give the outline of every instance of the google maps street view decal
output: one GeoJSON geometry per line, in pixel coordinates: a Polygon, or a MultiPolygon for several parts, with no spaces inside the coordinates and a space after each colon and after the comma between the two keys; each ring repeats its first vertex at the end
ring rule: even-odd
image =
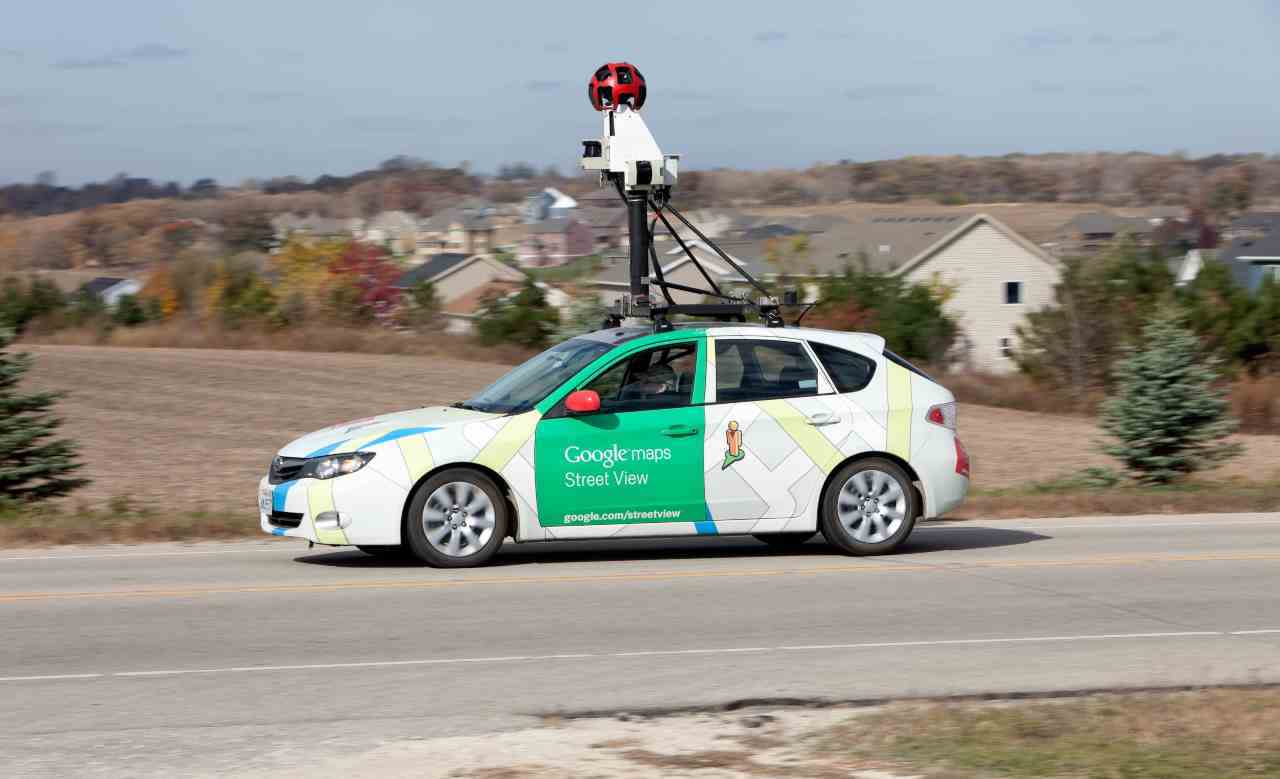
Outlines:
{"type": "Polygon", "coordinates": [[[371,554],[412,554],[432,566],[455,567],[485,563],[505,541],[748,533],[770,543],[803,542],[819,531],[832,546],[855,555],[894,551],[920,521],[958,506],[969,487],[969,459],[957,437],[954,395],[889,350],[878,335],[809,329],[785,323],[784,305],[668,201],[679,174],[679,156],[663,154],[639,113],[649,91],[640,72],[628,63],[610,63],[594,72],[589,95],[602,117],[602,136],[583,143],[582,165],[618,192],[628,211],[630,251],[629,289],[596,332],[569,339],[526,361],[469,399],[437,407],[366,417],[303,436],[279,450],[258,487],[259,517],[263,531],[329,545],[354,545],[371,554]],[[661,223],[695,268],[702,268],[673,219],[732,268],[744,284],[724,290],[705,271],[706,290],[666,281],[652,249],[653,232],[661,223]],[[703,302],[676,302],[674,290],[703,302]]]}
{"type": "Polygon", "coordinates": [[[724,469],[746,457],[742,444],[743,438],[737,421],[730,421],[725,437],[727,448],[721,468],[724,469]]]}

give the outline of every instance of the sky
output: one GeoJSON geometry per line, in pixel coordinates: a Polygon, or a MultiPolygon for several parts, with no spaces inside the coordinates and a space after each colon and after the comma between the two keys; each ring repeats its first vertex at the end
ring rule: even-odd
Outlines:
{"type": "Polygon", "coordinates": [[[575,169],[580,139],[600,135],[600,120],[588,103],[585,84],[600,63],[626,59],[641,68],[650,88],[644,115],[665,153],[681,153],[683,169],[801,167],[823,161],[881,159],[911,155],[1110,150],[1279,153],[1280,0],[1220,0],[1212,3],[1126,2],[859,2],[855,0],[589,2],[437,2],[433,0],[78,0],[0,1],[0,184],[27,181],[48,170],[66,185],[122,173],[185,183],[207,176],[232,185],[250,178],[350,173],[402,154],[486,172],[516,160],[575,169]]]}

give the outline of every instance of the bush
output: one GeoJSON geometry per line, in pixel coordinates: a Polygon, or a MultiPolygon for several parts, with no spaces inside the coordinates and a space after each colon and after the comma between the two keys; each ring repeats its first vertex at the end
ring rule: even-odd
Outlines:
{"type": "Polygon", "coordinates": [[[65,495],[86,484],[89,480],[75,476],[82,466],[77,457],[76,445],[69,440],[52,438],[61,424],[61,420],[50,412],[60,394],[50,392],[27,394],[18,393],[17,385],[31,366],[32,358],[25,353],[9,354],[7,348],[13,340],[13,331],[0,329],[0,439],[5,443],[0,449],[0,502],[16,502],[31,503],[65,495]]]}
{"type": "Polygon", "coordinates": [[[1197,336],[1180,322],[1176,314],[1168,311],[1156,314],[1142,330],[1143,346],[1129,350],[1114,368],[1116,394],[1103,403],[1101,426],[1116,441],[1102,450],[1121,461],[1138,480],[1147,483],[1168,483],[1193,472],[1213,468],[1242,451],[1242,445],[1223,441],[1238,425],[1227,414],[1226,392],[1217,386],[1216,359],[1203,357],[1197,336]]]}
{"type": "Polygon", "coordinates": [[[476,322],[477,335],[481,343],[488,345],[497,344],[511,344],[533,348],[544,348],[555,334],[559,323],[558,313],[548,305],[544,293],[530,280],[526,280],[519,292],[512,296],[490,296],[484,301],[476,322]]]}
{"type": "Polygon", "coordinates": [[[843,330],[871,330],[883,336],[889,348],[909,359],[925,362],[943,363],[954,342],[957,332],[956,324],[944,313],[942,296],[937,294],[927,285],[908,282],[900,277],[854,269],[851,265],[840,276],[824,282],[820,294],[821,302],[805,321],[808,325],[843,330]]]}
{"type": "Polygon", "coordinates": [[[1112,365],[1125,349],[1134,344],[1143,324],[1161,304],[1172,297],[1173,279],[1164,262],[1127,240],[1105,255],[1092,258],[1070,258],[1063,261],[1061,280],[1055,287],[1055,305],[1027,314],[1026,324],[1017,328],[1019,343],[1014,355],[1019,367],[1041,384],[1066,391],[1077,404],[1084,403],[1091,393],[1110,386],[1112,365]]]}

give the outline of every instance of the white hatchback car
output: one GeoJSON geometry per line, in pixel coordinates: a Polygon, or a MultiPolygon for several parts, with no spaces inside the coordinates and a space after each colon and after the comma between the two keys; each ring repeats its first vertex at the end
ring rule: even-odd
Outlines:
{"type": "Polygon", "coordinates": [[[331,545],[354,545],[372,554],[411,553],[432,566],[472,566],[488,560],[507,537],[520,541],[748,533],[770,544],[800,544],[820,531],[829,543],[850,554],[886,554],[907,539],[917,519],[937,516],[959,505],[969,486],[969,459],[956,434],[956,405],[952,393],[891,352],[877,335],[799,328],[699,325],[658,333],[646,328],[615,328],[568,340],[525,362],[468,401],[347,422],[306,435],[282,448],[258,487],[262,530],[331,545]]]}

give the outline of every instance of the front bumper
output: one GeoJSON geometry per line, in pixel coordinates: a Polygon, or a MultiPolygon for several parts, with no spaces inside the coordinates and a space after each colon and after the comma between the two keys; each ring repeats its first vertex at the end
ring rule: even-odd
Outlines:
{"type": "Polygon", "coordinates": [[[265,534],[304,539],[325,545],[399,545],[402,510],[409,490],[368,466],[359,471],[332,479],[300,479],[272,485],[267,477],[261,478],[258,487],[258,507],[260,527],[265,534]]]}

